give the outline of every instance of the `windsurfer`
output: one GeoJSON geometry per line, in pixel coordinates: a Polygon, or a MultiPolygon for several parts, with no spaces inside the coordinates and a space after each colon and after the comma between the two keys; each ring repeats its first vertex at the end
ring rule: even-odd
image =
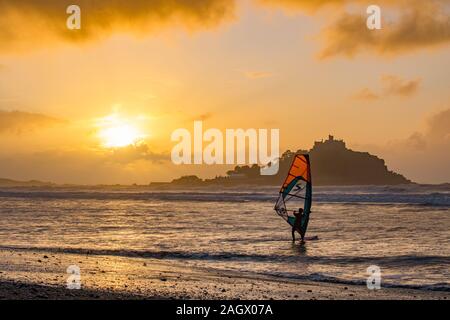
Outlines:
{"type": "Polygon", "coordinates": [[[311,174],[309,157],[306,153],[305,155],[297,154],[293,160],[287,176],[279,191],[279,195],[274,208],[278,215],[282,217],[292,228],[292,238],[295,243],[295,232],[299,233],[303,241],[305,237],[311,211],[312,199],[312,189],[311,174]],[[293,204],[301,208],[293,213],[293,204]]]}
{"type": "Polygon", "coordinates": [[[292,238],[294,243],[295,241],[295,231],[298,231],[301,235],[302,241],[303,243],[304,239],[303,234],[300,233],[301,228],[301,224],[303,212],[303,208],[299,208],[299,210],[293,212],[295,217],[295,220],[292,229],[292,238]]]}

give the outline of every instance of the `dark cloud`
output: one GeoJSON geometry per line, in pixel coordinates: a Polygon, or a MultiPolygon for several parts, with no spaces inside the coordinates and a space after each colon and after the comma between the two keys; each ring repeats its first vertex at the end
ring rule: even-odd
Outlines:
{"type": "Polygon", "coordinates": [[[233,16],[234,8],[234,1],[228,0],[134,0],[38,0],[22,0],[18,1],[0,0],[0,50],[21,49],[26,49],[38,46],[44,46],[57,41],[76,41],[98,39],[115,32],[142,34],[154,31],[165,26],[181,25],[189,29],[206,28],[214,26],[233,16]],[[66,29],[66,21],[68,17],[66,10],[68,6],[74,4],[79,5],[81,9],[81,17],[82,25],[81,30],[74,31],[66,29]]]}
{"type": "Polygon", "coordinates": [[[436,47],[450,44],[450,14],[438,0],[432,1],[415,2],[411,2],[410,7],[406,5],[398,8],[398,12],[399,18],[389,23],[384,23],[382,30],[369,30],[366,26],[367,16],[344,13],[330,26],[322,32],[322,37],[325,43],[324,47],[320,53],[319,58],[324,59],[339,55],[351,57],[362,51],[371,51],[383,55],[392,55],[409,52],[426,47],[436,47]]]}
{"type": "Polygon", "coordinates": [[[20,134],[32,132],[39,129],[46,128],[65,123],[65,121],[60,119],[41,114],[25,112],[17,111],[0,111],[0,134],[8,133],[20,135],[20,134]]]}
{"type": "Polygon", "coordinates": [[[359,50],[361,46],[371,46],[375,41],[376,33],[367,29],[365,17],[348,14],[344,14],[332,25],[322,31],[322,38],[325,42],[325,46],[319,54],[319,59],[325,59],[336,55],[343,54],[349,57],[353,57],[359,50]]]}
{"type": "Polygon", "coordinates": [[[374,3],[363,0],[258,0],[258,2],[273,7],[280,7],[292,11],[297,11],[314,14],[325,9],[327,13],[338,17],[333,23],[322,31],[322,38],[325,44],[318,57],[324,59],[340,55],[352,57],[363,51],[373,52],[384,55],[393,55],[410,52],[418,49],[442,46],[450,44],[450,14],[447,0],[379,0],[374,3]],[[369,30],[366,26],[367,15],[366,8],[372,4],[379,5],[382,10],[383,29],[375,31],[369,30]],[[349,8],[353,8],[352,12],[359,10],[358,14],[344,13],[349,8]]]}

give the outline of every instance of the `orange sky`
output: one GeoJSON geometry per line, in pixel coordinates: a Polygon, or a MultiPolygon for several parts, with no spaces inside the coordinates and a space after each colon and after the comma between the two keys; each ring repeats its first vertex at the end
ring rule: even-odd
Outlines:
{"type": "Polygon", "coordinates": [[[12,1],[0,0],[0,177],[24,180],[35,179],[65,183],[144,183],[169,180],[183,174],[194,173],[206,177],[225,173],[227,166],[173,166],[168,159],[172,146],[170,132],[182,127],[192,130],[193,120],[203,120],[206,128],[280,128],[281,150],[307,148],[330,133],[345,140],[352,149],[371,152],[385,159],[389,167],[418,182],[435,183],[450,182],[450,93],[448,89],[450,74],[450,8],[445,0],[379,0],[383,15],[383,30],[369,31],[365,26],[367,1],[359,0],[242,0],[215,0],[189,1],[175,0],[143,1],[33,0],[12,1]],[[73,32],[67,29],[65,8],[70,4],[80,4],[82,17],[82,30],[73,32]],[[139,145],[129,145],[134,136],[139,138],[139,145]]]}

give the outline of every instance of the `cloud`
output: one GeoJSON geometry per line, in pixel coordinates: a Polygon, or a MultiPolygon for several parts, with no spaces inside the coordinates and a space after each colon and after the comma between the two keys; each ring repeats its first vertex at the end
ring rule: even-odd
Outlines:
{"type": "Polygon", "coordinates": [[[390,140],[384,145],[357,145],[357,149],[366,150],[385,159],[388,167],[395,171],[403,174],[413,181],[420,183],[450,183],[450,170],[447,169],[450,162],[450,107],[426,116],[423,120],[423,124],[422,128],[418,128],[403,138],[390,140]]]}
{"type": "Polygon", "coordinates": [[[45,46],[51,43],[65,41],[83,41],[103,38],[115,32],[123,33],[146,34],[168,26],[181,26],[191,30],[214,27],[225,20],[233,17],[234,9],[234,1],[226,0],[135,0],[131,1],[127,0],[75,0],[22,0],[18,1],[0,0],[0,51],[15,49],[27,49],[39,46],[45,46]],[[66,12],[67,6],[77,4],[81,9],[81,30],[67,30],[66,21],[69,16],[66,12]]]}
{"type": "Polygon", "coordinates": [[[280,7],[284,8],[288,10],[299,10],[304,12],[313,13],[325,7],[332,6],[337,6],[341,7],[345,5],[350,2],[359,2],[354,0],[259,0],[257,1],[263,5],[274,7],[280,7]]]}
{"type": "Polygon", "coordinates": [[[383,94],[378,94],[373,91],[367,87],[362,89],[353,95],[353,99],[361,101],[366,101],[370,102],[373,101],[378,100],[383,97],[398,96],[405,97],[409,97],[417,93],[421,83],[421,79],[419,78],[411,80],[405,80],[397,76],[393,75],[383,75],[381,78],[381,82],[383,89],[383,94]]]}
{"type": "Polygon", "coordinates": [[[112,149],[109,153],[106,154],[105,161],[112,162],[126,163],[130,163],[139,160],[143,160],[155,163],[160,163],[165,162],[170,160],[170,153],[160,153],[152,151],[150,147],[145,143],[141,143],[121,148],[112,149]]]}
{"type": "Polygon", "coordinates": [[[196,121],[200,120],[201,121],[205,121],[213,117],[214,116],[213,113],[209,112],[208,112],[201,114],[191,119],[192,121],[196,121]]]}
{"type": "Polygon", "coordinates": [[[450,108],[440,111],[429,117],[425,121],[425,129],[414,132],[405,139],[394,140],[389,143],[381,152],[394,167],[403,168],[402,172],[416,181],[430,183],[450,183],[450,170],[447,169],[450,162],[450,108]]]}
{"type": "Polygon", "coordinates": [[[169,154],[153,151],[147,143],[114,150],[83,148],[68,148],[62,145],[56,148],[32,152],[28,150],[21,152],[12,152],[0,153],[0,177],[8,177],[19,180],[28,180],[32,179],[62,183],[95,184],[104,183],[108,184],[123,183],[142,183],[146,184],[153,180],[158,180],[175,170],[171,164],[169,154]]]}
{"type": "Polygon", "coordinates": [[[427,138],[433,141],[441,142],[446,143],[450,143],[450,108],[438,113],[429,118],[428,123],[427,121],[428,126],[426,134],[427,138]]]}
{"type": "Polygon", "coordinates": [[[245,77],[249,79],[258,79],[272,77],[272,73],[268,72],[260,71],[245,71],[244,74],[245,77]]]}
{"type": "Polygon", "coordinates": [[[25,112],[17,111],[0,111],[0,134],[9,133],[20,135],[27,132],[32,132],[39,129],[46,128],[58,125],[65,123],[65,121],[60,119],[41,114],[25,112]]]}
{"type": "Polygon", "coordinates": [[[387,23],[385,21],[382,30],[369,30],[366,26],[366,21],[367,17],[363,15],[344,13],[330,26],[323,30],[321,37],[324,42],[324,47],[319,54],[319,59],[324,59],[340,55],[352,57],[361,52],[365,51],[374,52],[381,55],[395,55],[410,52],[424,48],[433,48],[450,44],[450,14],[444,7],[440,0],[422,1],[421,2],[413,1],[408,5],[401,6],[397,10],[399,17],[394,21],[387,23]]]}
{"type": "Polygon", "coordinates": [[[407,80],[403,80],[396,76],[390,75],[382,76],[382,81],[384,85],[385,89],[385,94],[388,95],[410,96],[417,92],[421,82],[421,79],[407,80]]]}
{"type": "Polygon", "coordinates": [[[374,101],[379,99],[380,98],[377,94],[373,92],[368,88],[363,88],[352,97],[356,100],[365,101],[374,101]]]}
{"type": "Polygon", "coordinates": [[[450,16],[448,4],[448,0],[379,0],[374,3],[381,7],[382,11],[383,26],[382,30],[372,31],[366,27],[367,14],[366,9],[371,3],[364,0],[257,0],[261,4],[272,7],[280,7],[290,11],[298,11],[312,15],[316,15],[320,12],[326,12],[327,19],[338,16],[333,23],[321,31],[321,38],[324,44],[318,56],[321,60],[341,55],[351,58],[357,54],[364,51],[381,55],[398,55],[425,48],[433,48],[450,44],[450,16]]]}
{"type": "MultiPolygon", "coordinates": [[[[441,159],[446,158],[450,159],[450,107],[449,109],[441,110],[425,120],[425,129],[423,130],[414,132],[405,139],[391,141],[388,146],[391,150],[395,150],[395,152],[426,152],[431,156],[438,153],[443,155],[440,156],[441,159]]],[[[449,183],[450,181],[450,175],[449,177],[449,183]]]]}
{"type": "MultiPolygon", "coordinates": [[[[22,0],[18,1],[0,0],[0,51],[25,50],[52,45],[56,43],[88,41],[103,39],[115,33],[130,33],[136,35],[145,35],[159,31],[164,28],[181,27],[189,30],[210,29],[234,18],[236,0],[132,0],[75,0],[22,0]],[[66,28],[66,8],[72,4],[78,4],[81,8],[82,29],[77,31],[71,31],[66,28]]],[[[398,18],[389,23],[385,22],[381,31],[371,31],[366,28],[366,20],[365,9],[368,4],[366,0],[256,0],[257,3],[272,7],[280,7],[314,14],[321,9],[330,7],[334,15],[341,15],[334,24],[324,29],[321,34],[324,45],[319,54],[321,60],[340,55],[351,57],[363,51],[368,51],[384,55],[393,55],[417,50],[422,48],[449,45],[450,39],[449,14],[446,5],[446,0],[379,0],[378,4],[383,8],[383,15],[389,11],[395,12],[398,18]],[[355,3],[361,9],[361,15],[342,13],[347,8],[354,8],[355,3]]]]}
{"type": "Polygon", "coordinates": [[[375,42],[376,33],[367,29],[365,17],[348,14],[344,14],[332,25],[322,31],[321,36],[326,45],[319,54],[319,59],[326,59],[336,55],[343,54],[349,57],[353,57],[359,50],[361,46],[368,46],[375,42]]]}
{"type": "MultiPolygon", "coordinates": [[[[260,4],[266,5],[282,7],[294,10],[306,10],[315,11],[330,7],[337,7],[342,8],[346,6],[353,5],[359,5],[367,7],[371,4],[376,4],[383,7],[400,6],[406,7],[408,5],[415,5],[421,2],[425,2],[422,0],[378,0],[373,3],[369,2],[366,0],[257,0],[260,4]]],[[[448,0],[429,0],[426,2],[435,3],[444,3],[448,0]]]]}

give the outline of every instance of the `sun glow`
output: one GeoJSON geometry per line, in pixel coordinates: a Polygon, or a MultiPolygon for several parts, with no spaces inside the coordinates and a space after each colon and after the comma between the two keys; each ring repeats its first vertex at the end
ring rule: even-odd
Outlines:
{"type": "Polygon", "coordinates": [[[140,131],[140,130],[137,124],[132,123],[130,120],[124,119],[116,115],[112,115],[101,119],[98,125],[100,128],[98,135],[102,142],[102,146],[108,148],[119,148],[128,146],[134,144],[138,142],[146,136],[140,131]]]}

